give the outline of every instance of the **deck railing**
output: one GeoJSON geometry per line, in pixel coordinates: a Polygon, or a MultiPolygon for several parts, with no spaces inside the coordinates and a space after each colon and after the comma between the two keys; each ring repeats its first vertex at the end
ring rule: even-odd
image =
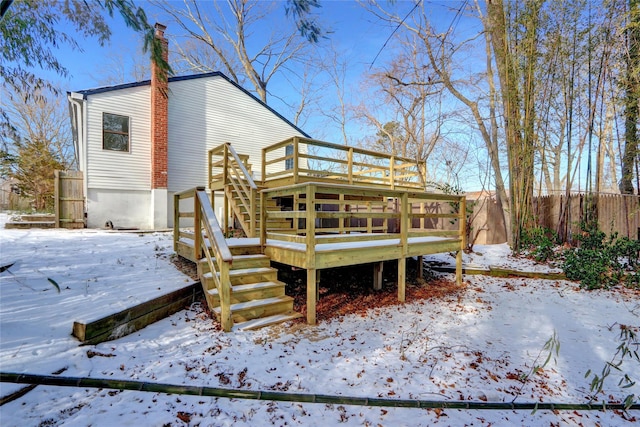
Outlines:
{"type": "Polygon", "coordinates": [[[238,218],[247,236],[252,237],[256,235],[256,229],[257,221],[256,217],[258,194],[258,188],[248,167],[248,155],[238,155],[230,143],[225,143],[209,151],[209,186],[212,191],[221,190],[225,191],[223,223],[223,229],[228,230],[228,224],[229,212],[231,208],[238,218]],[[243,220],[246,213],[249,217],[248,222],[243,220]],[[229,199],[234,199],[235,203],[229,204],[229,199]]]}
{"type": "MultiPolygon", "coordinates": [[[[230,308],[231,302],[231,285],[229,275],[233,258],[221,228],[216,218],[208,195],[203,187],[199,187],[174,194],[174,249],[176,253],[195,262],[199,262],[203,254],[209,268],[211,278],[219,293],[221,314],[220,322],[224,331],[230,331],[233,325],[230,308]],[[193,231],[187,231],[181,227],[183,219],[192,219],[193,231]]],[[[208,292],[205,287],[204,292],[208,292]]]]}
{"type": "Polygon", "coordinates": [[[295,184],[312,181],[317,182],[332,182],[341,181],[347,184],[356,185],[378,186],[390,189],[400,188],[425,189],[424,174],[425,163],[403,157],[384,154],[368,150],[299,137],[294,137],[262,149],[262,182],[269,186],[269,181],[278,181],[277,186],[295,184]]]}
{"type": "Polygon", "coordinates": [[[466,196],[427,193],[416,191],[404,191],[336,184],[310,182],[291,186],[261,190],[261,245],[266,246],[268,240],[284,242],[306,244],[306,265],[315,265],[314,258],[318,244],[357,242],[388,239],[398,239],[402,248],[401,257],[407,257],[409,239],[415,237],[444,237],[460,240],[460,251],[464,249],[466,196]],[[270,198],[293,198],[292,210],[283,211],[277,210],[267,211],[265,201],[270,198]],[[270,232],[266,227],[267,219],[291,219],[293,226],[290,232],[270,232]],[[439,228],[425,228],[425,222],[429,222],[439,228]],[[390,208],[390,203],[396,206],[390,208]]]}

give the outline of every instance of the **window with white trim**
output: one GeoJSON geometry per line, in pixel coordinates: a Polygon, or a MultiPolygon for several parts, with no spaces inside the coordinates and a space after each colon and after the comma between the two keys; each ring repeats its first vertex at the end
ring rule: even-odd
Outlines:
{"type": "Polygon", "coordinates": [[[103,113],[103,149],[106,150],[126,152],[130,152],[129,137],[129,117],[125,116],[108,113],[103,113]]]}
{"type": "MultiPolygon", "coordinates": [[[[285,170],[292,170],[294,166],[294,160],[293,158],[289,158],[285,160],[285,170]]],[[[292,145],[287,145],[285,148],[285,156],[289,156],[293,155],[293,150],[294,146],[292,145]]]]}

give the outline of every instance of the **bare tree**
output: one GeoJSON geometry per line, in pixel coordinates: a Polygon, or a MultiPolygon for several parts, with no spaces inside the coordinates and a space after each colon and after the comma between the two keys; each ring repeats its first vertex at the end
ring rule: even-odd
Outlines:
{"type": "Polygon", "coordinates": [[[321,63],[320,68],[325,76],[328,76],[328,81],[325,87],[329,90],[333,91],[335,103],[332,108],[323,108],[319,106],[316,109],[320,115],[324,116],[331,124],[338,127],[341,137],[341,142],[346,145],[352,143],[349,137],[348,125],[353,117],[353,106],[347,100],[347,85],[346,80],[348,65],[343,55],[339,52],[331,45],[328,49],[324,51],[324,59],[321,63]]]}
{"type": "MultiPolygon", "coordinates": [[[[76,40],[77,36],[95,37],[101,46],[109,40],[111,32],[104,14],[113,16],[115,11],[119,13],[127,26],[143,36],[145,51],[150,50],[154,61],[163,69],[170,70],[169,66],[162,58],[162,45],[154,36],[154,27],[148,23],[144,10],[134,4],[133,0],[104,0],[97,2],[90,2],[82,0],[66,0],[34,1],[25,0],[21,1],[3,1],[0,20],[0,75],[3,87],[10,93],[19,92],[23,95],[47,90],[59,93],[58,88],[38,73],[39,70],[49,70],[60,76],[68,76],[68,70],[56,55],[56,47],[65,45],[75,50],[80,50],[80,46],[76,40]]],[[[12,125],[5,114],[4,110],[0,110],[0,132],[11,132],[12,125]]]]}
{"type": "Polygon", "coordinates": [[[234,81],[242,85],[249,84],[262,101],[267,102],[269,84],[276,74],[285,70],[293,63],[302,60],[309,44],[296,24],[277,9],[282,4],[277,2],[257,2],[245,0],[233,0],[206,2],[200,2],[196,0],[185,0],[181,3],[159,0],[154,3],[174,19],[181,31],[186,33],[187,42],[174,44],[183,65],[176,68],[202,72],[213,71],[222,71],[234,81]],[[268,19],[275,23],[269,33],[265,33],[264,27],[256,28],[257,24],[268,19]]]}
{"type": "MultiPolygon", "coordinates": [[[[626,68],[624,80],[625,90],[625,148],[622,160],[622,178],[620,184],[620,191],[625,194],[633,194],[633,185],[634,165],[637,171],[640,160],[638,121],[640,121],[640,6],[639,0],[628,0],[628,19],[625,31],[626,39],[626,68]]],[[[640,194],[640,184],[638,184],[638,194],[640,194]]],[[[640,182],[640,176],[637,176],[637,182],[640,182]]]]}
{"type": "Polygon", "coordinates": [[[485,27],[490,37],[492,49],[498,72],[509,169],[511,242],[514,250],[519,251],[524,231],[531,227],[533,218],[534,148],[536,135],[534,131],[535,115],[535,69],[539,46],[537,42],[541,0],[525,1],[522,13],[524,17],[521,24],[507,22],[506,9],[502,0],[488,0],[485,27]],[[519,27],[523,27],[521,40],[519,40],[519,27]],[[521,61],[522,67],[517,66],[521,61]]]}
{"type": "Polygon", "coordinates": [[[404,29],[405,36],[420,43],[428,61],[431,74],[426,80],[410,81],[399,80],[400,84],[431,87],[441,87],[466,109],[472,117],[476,128],[485,144],[492,167],[496,192],[496,200],[503,213],[505,224],[509,224],[509,207],[507,193],[503,178],[499,147],[499,126],[498,95],[493,67],[493,55],[489,33],[484,31],[461,38],[453,29],[463,13],[472,15],[484,22],[483,11],[478,3],[473,7],[462,6],[455,12],[448,28],[436,29],[430,19],[430,14],[423,2],[418,4],[410,17],[404,17],[385,9],[382,5],[374,3],[370,10],[380,18],[404,29]],[[469,60],[469,51],[481,52],[484,46],[484,70],[462,70],[464,62],[469,60]]]}
{"type": "Polygon", "coordinates": [[[416,160],[427,165],[423,178],[424,183],[436,179],[430,172],[429,159],[437,144],[444,144],[446,137],[442,128],[449,116],[443,105],[442,91],[441,87],[416,84],[411,83],[418,81],[427,81],[430,70],[424,64],[424,59],[417,47],[405,45],[383,70],[368,75],[365,85],[375,94],[357,106],[356,115],[367,124],[376,130],[376,136],[364,141],[369,148],[416,160]]]}
{"type": "Polygon", "coordinates": [[[55,169],[67,169],[75,167],[75,160],[69,122],[66,110],[60,98],[48,93],[25,94],[15,93],[9,99],[5,110],[13,126],[12,133],[3,135],[1,155],[2,159],[2,174],[16,179],[21,192],[32,199],[35,209],[40,210],[50,209],[53,205],[54,173],[55,169]]]}
{"type": "Polygon", "coordinates": [[[143,50],[141,45],[129,44],[130,45],[119,46],[117,50],[111,51],[104,56],[103,61],[93,74],[90,74],[92,78],[101,85],[115,85],[130,82],[138,82],[150,79],[151,65],[147,55],[143,54],[143,50]]]}

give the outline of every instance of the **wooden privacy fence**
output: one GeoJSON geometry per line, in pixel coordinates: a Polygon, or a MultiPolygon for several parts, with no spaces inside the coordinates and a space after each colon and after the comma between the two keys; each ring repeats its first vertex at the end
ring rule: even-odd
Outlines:
{"type": "Polygon", "coordinates": [[[625,195],[613,194],[601,195],[573,194],[569,197],[569,205],[565,195],[551,195],[534,198],[534,210],[538,218],[538,225],[557,231],[562,217],[562,212],[566,205],[568,212],[569,239],[581,232],[580,224],[585,218],[585,206],[591,196],[596,203],[599,229],[607,234],[618,233],[618,237],[626,237],[638,240],[640,231],[640,196],[634,195],[625,195]]]}
{"type": "Polygon", "coordinates": [[[81,171],[55,171],[55,217],[56,227],[76,229],[77,228],[84,228],[85,224],[84,219],[84,209],[83,176],[81,171]]]}

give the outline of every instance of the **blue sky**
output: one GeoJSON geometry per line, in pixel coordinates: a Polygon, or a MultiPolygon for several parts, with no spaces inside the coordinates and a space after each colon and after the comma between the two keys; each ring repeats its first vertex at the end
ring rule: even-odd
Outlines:
{"type": "MultiPolygon", "coordinates": [[[[373,61],[378,65],[384,61],[389,48],[382,49],[393,30],[379,21],[353,0],[321,0],[322,7],[317,10],[317,15],[324,29],[330,31],[328,39],[320,41],[324,44],[332,44],[345,55],[343,59],[348,63],[347,77],[348,87],[352,89],[356,88],[363,73],[369,69],[373,61]]],[[[114,62],[122,60],[125,73],[130,70],[134,62],[140,62],[140,36],[125,25],[122,18],[117,15],[108,20],[112,33],[111,42],[102,48],[95,39],[78,39],[83,51],[73,51],[65,46],[57,52],[62,63],[69,69],[70,75],[67,79],[45,72],[51,80],[58,82],[63,91],[73,91],[103,86],[107,85],[104,77],[113,75],[114,62]]],[[[137,3],[145,8],[150,22],[159,22],[167,25],[166,36],[171,39],[170,51],[181,41],[178,25],[147,1],[142,1],[137,3]]],[[[270,81],[269,91],[287,99],[288,84],[282,78],[270,81]]],[[[269,104],[288,118],[292,118],[291,111],[274,97],[269,97],[269,104]]],[[[410,10],[414,5],[414,1],[397,1],[396,8],[410,10]]],[[[285,16],[283,1],[280,12],[273,15],[280,22],[291,19],[285,16]]],[[[266,29],[279,22],[263,22],[266,29]]],[[[124,75],[124,82],[133,81],[131,75],[124,75]]],[[[178,54],[172,54],[174,59],[178,54]]],[[[253,88],[246,86],[249,91],[253,88]]],[[[300,124],[307,130],[307,126],[300,124]]]]}
{"type": "MultiPolygon", "coordinates": [[[[322,7],[315,11],[322,27],[330,32],[327,40],[321,40],[322,44],[331,44],[343,55],[341,59],[347,62],[345,101],[357,103],[367,99],[361,86],[365,74],[373,67],[382,67],[393,52],[393,41],[388,40],[394,29],[371,14],[354,0],[321,0],[322,7]]],[[[101,47],[95,39],[78,39],[83,51],[73,51],[65,47],[58,51],[58,57],[69,70],[70,76],[66,79],[53,75],[49,76],[51,80],[56,81],[64,92],[80,90],[109,85],[105,81],[105,75],[114,75],[112,68],[121,66],[118,62],[123,62],[124,77],[119,83],[136,81],[128,72],[134,62],[147,62],[148,54],[140,53],[140,35],[127,27],[120,15],[108,19],[113,37],[108,45],[101,47]]],[[[288,119],[293,120],[293,111],[276,97],[281,97],[286,101],[294,104],[298,95],[287,82],[286,76],[269,82],[269,104],[288,119]]],[[[343,142],[339,128],[315,111],[308,119],[298,124],[308,133],[316,138],[339,143],[343,142]]],[[[171,52],[182,39],[178,25],[149,2],[139,0],[138,4],[145,8],[150,23],[159,22],[167,25],[166,35],[170,40],[170,55],[175,58],[177,54],[171,52]]],[[[434,26],[448,28],[455,14],[450,10],[456,10],[462,2],[458,0],[424,2],[432,15],[434,26]]],[[[360,141],[366,136],[375,134],[375,129],[363,127],[362,123],[350,120],[347,131],[352,141],[360,141]]],[[[271,20],[259,23],[268,32],[273,25],[291,24],[291,19],[285,16],[283,1],[271,20]]],[[[330,112],[338,102],[334,88],[326,88],[320,108],[330,112]]],[[[399,16],[405,16],[415,5],[414,1],[400,0],[392,3],[399,16]]],[[[456,29],[463,30],[468,25],[464,23],[456,29]]],[[[180,6],[183,2],[177,1],[175,6],[180,6]]],[[[249,91],[253,88],[245,85],[249,91]]]]}
{"type": "MultiPolygon", "coordinates": [[[[332,43],[344,55],[343,59],[348,63],[347,79],[354,87],[364,72],[368,71],[375,59],[374,67],[382,65],[391,51],[391,41],[387,47],[383,47],[394,30],[366,11],[354,0],[321,0],[321,6],[316,13],[323,28],[331,31],[327,39],[321,41],[322,45],[332,43]]],[[[126,26],[121,16],[115,16],[108,20],[113,34],[109,44],[101,48],[95,39],[78,40],[84,52],[73,51],[65,47],[59,50],[59,57],[70,72],[68,80],[51,74],[50,79],[59,82],[63,90],[81,90],[105,85],[104,78],[117,55],[122,55],[125,69],[130,69],[133,56],[139,56],[140,36],[126,26]]],[[[172,43],[180,42],[179,27],[150,3],[143,0],[137,3],[145,8],[150,22],[159,22],[167,25],[167,37],[174,39],[172,43]]],[[[434,14],[445,13],[451,7],[461,3],[457,0],[429,2],[434,14]]],[[[414,1],[401,0],[395,2],[395,6],[403,15],[414,7],[414,1]]],[[[281,2],[281,13],[274,16],[280,21],[289,20],[284,13],[285,2],[281,2]]],[[[278,90],[284,90],[285,86],[276,81],[273,85],[278,90]]],[[[265,28],[279,23],[273,22],[264,22],[265,28]]],[[[130,75],[124,81],[131,81],[130,75]]],[[[140,62],[140,57],[135,60],[140,62]]],[[[180,5],[180,1],[175,2],[180,5]]]]}
{"type": "MultiPolygon", "coordinates": [[[[349,52],[347,60],[354,68],[368,67],[393,30],[385,27],[374,17],[365,11],[357,2],[350,0],[321,0],[322,5],[317,14],[323,26],[331,31],[324,43],[332,42],[342,50],[349,52]]],[[[121,51],[124,46],[129,51],[139,44],[139,35],[127,27],[119,16],[108,19],[112,32],[111,42],[102,48],[94,39],[79,40],[84,52],[75,52],[65,48],[59,51],[59,57],[69,69],[72,76],[64,83],[69,85],[74,89],[84,89],[99,85],[97,78],[104,63],[103,58],[111,53],[121,51]]],[[[163,14],[149,3],[143,1],[137,3],[145,8],[150,22],[160,22],[168,26],[167,36],[179,36],[177,25],[171,23],[171,19],[163,14]]],[[[397,6],[409,10],[413,5],[413,1],[398,1],[397,6]]],[[[282,20],[287,19],[284,10],[285,3],[282,1],[282,20]]],[[[265,27],[275,24],[272,22],[264,22],[265,27]]],[[[381,56],[378,60],[384,59],[384,49],[381,56]]],[[[182,2],[176,2],[177,6],[182,2]]]]}

